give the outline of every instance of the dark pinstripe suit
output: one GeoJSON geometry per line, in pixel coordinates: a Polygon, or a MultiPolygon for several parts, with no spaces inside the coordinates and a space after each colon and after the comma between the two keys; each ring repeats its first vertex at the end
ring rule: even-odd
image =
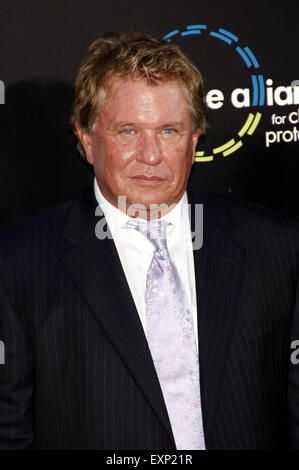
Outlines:
{"type": "MultiPolygon", "coordinates": [[[[13,228],[3,231],[0,237],[0,275],[1,339],[5,341],[6,363],[0,367],[0,447],[6,449],[32,447],[38,449],[174,449],[174,442],[166,410],[145,337],[113,241],[96,239],[94,210],[97,203],[90,187],[83,197],[62,203],[13,228]]],[[[263,449],[299,446],[299,365],[290,367],[290,346],[291,334],[299,339],[299,300],[295,298],[298,262],[298,219],[228,197],[203,195],[189,189],[188,197],[191,203],[200,202],[204,203],[204,234],[203,247],[194,253],[197,294],[198,323],[203,421],[207,449],[263,449]],[[288,373],[291,377],[288,398],[288,373]],[[290,327],[294,316],[293,334],[290,327]]]]}

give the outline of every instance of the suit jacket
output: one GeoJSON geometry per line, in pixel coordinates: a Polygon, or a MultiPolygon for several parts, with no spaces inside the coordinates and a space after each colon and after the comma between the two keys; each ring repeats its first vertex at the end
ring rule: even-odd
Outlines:
{"type": "MultiPolygon", "coordinates": [[[[91,186],[81,197],[61,203],[12,228],[4,230],[0,236],[0,323],[1,327],[0,338],[5,344],[5,364],[0,366],[0,449],[32,448],[37,449],[176,449],[165,404],[148,346],[113,240],[98,240],[95,235],[95,226],[99,219],[95,214],[96,201],[91,186]]],[[[298,240],[299,226],[297,218],[226,196],[203,194],[189,188],[188,197],[192,207],[197,203],[203,203],[203,247],[194,252],[198,318],[200,381],[204,430],[207,449],[269,449],[299,447],[299,367],[290,362],[290,341],[299,337],[298,240]]],[[[192,209],[191,224],[194,228],[194,213],[192,209]]]]}

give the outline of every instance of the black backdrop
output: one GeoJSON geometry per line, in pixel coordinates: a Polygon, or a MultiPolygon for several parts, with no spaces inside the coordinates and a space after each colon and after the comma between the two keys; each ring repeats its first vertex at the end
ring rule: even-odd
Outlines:
{"type": "Polygon", "coordinates": [[[91,42],[103,31],[114,29],[133,29],[155,33],[181,45],[203,73],[210,99],[209,128],[206,136],[199,142],[197,158],[191,177],[192,183],[204,191],[231,194],[282,210],[299,214],[299,186],[298,181],[299,159],[298,112],[299,104],[299,53],[299,3],[295,1],[276,2],[235,0],[202,2],[185,0],[140,2],[127,0],[83,1],[58,0],[44,1],[14,1],[2,0],[0,5],[1,62],[0,77],[5,87],[5,104],[0,104],[0,207],[1,211],[0,226],[5,226],[34,213],[54,202],[80,192],[92,178],[92,171],[79,157],[75,148],[75,140],[67,127],[73,96],[72,84],[83,53],[91,42]]]}

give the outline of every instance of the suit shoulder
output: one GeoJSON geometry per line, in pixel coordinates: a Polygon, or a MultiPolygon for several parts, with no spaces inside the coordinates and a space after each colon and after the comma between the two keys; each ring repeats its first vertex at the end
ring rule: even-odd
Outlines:
{"type": "Polygon", "coordinates": [[[294,237],[295,240],[299,241],[299,217],[295,215],[268,207],[260,204],[242,200],[234,196],[227,196],[227,204],[230,208],[239,225],[244,226],[244,228],[249,229],[250,227],[254,230],[258,229],[268,231],[272,233],[276,232],[277,234],[288,235],[290,237],[294,237]]]}
{"type": "Polygon", "coordinates": [[[201,201],[204,207],[206,204],[207,212],[212,220],[224,225],[228,220],[234,228],[245,239],[250,237],[254,239],[261,240],[265,237],[285,241],[289,241],[294,247],[299,249],[299,217],[282,211],[270,208],[260,204],[244,200],[231,195],[223,195],[211,193],[201,193],[195,190],[193,194],[195,199],[201,201]]]}
{"type": "Polygon", "coordinates": [[[46,242],[51,238],[52,240],[60,234],[63,228],[67,214],[74,200],[74,197],[52,205],[34,215],[5,228],[0,231],[0,260],[2,261],[7,258],[11,260],[16,256],[16,253],[21,253],[24,249],[29,250],[33,247],[46,242]]]}

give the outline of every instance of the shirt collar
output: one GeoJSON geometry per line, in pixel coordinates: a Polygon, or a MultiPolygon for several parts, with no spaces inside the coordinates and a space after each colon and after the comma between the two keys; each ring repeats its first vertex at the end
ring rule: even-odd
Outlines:
{"type": "MultiPolygon", "coordinates": [[[[118,209],[109,202],[102,194],[95,177],[94,180],[94,190],[97,201],[104,213],[113,238],[116,236],[118,232],[122,229],[131,218],[126,214],[118,209]]],[[[188,202],[186,190],[179,202],[165,215],[160,219],[168,222],[183,234],[185,234],[189,223],[188,202]]]]}

